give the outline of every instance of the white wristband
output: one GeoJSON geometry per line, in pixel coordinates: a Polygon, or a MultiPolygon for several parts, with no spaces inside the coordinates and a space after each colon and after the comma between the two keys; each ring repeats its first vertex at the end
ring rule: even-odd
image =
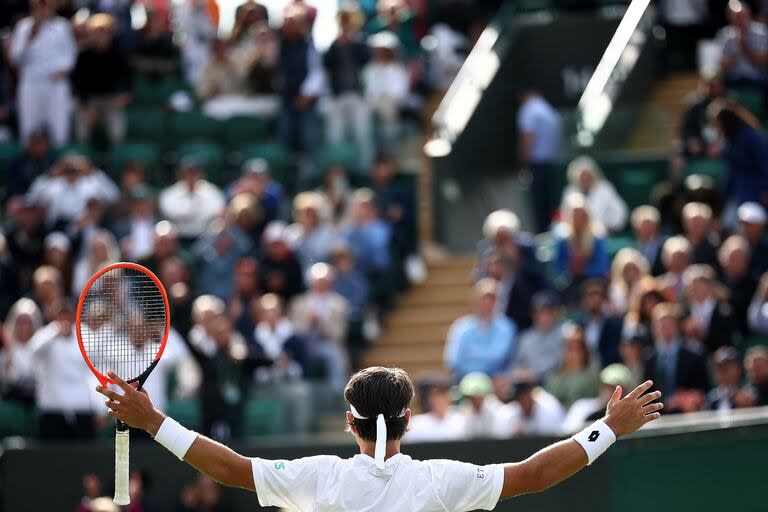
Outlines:
{"type": "Polygon", "coordinates": [[[166,417],[155,435],[155,440],[171,452],[177,457],[182,460],[193,443],[199,434],[184,427],[170,417],[166,417]]]}
{"type": "Polygon", "coordinates": [[[604,421],[599,420],[573,436],[572,439],[579,443],[586,452],[588,459],[588,465],[590,465],[616,441],[616,435],[604,421]]]}

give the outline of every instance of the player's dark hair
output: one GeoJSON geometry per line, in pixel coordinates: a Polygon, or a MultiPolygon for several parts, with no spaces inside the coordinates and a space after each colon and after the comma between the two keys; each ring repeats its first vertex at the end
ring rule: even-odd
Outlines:
{"type": "Polygon", "coordinates": [[[408,407],[414,396],[414,386],[407,372],[399,368],[371,367],[359,371],[351,377],[344,391],[344,396],[347,401],[354,406],[358,413],[368,419],[353,419],[350,425],[362,439],[369,441],[375,441],[376,435],[376,419],[379,414],[383,414],[386,420],[388,440],[398,440],[405,434],[407,427],[406,418],[399,415],[408,407]]]}

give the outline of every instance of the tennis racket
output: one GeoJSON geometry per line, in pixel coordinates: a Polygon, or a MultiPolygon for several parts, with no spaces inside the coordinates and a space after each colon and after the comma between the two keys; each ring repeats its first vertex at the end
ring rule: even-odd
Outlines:
{"type": "MultiPolygon", "coordinates": [[[[111,370],[129,383],[136,383],[139,390],[156,366],[165,348],[170,326],[169,306],[166,291],[156,276],[145,267],[132,263],[116,263],[101,269],[89,281],[80,296],[76,314],[76,332],[80,349],[87,365],[103,387],[115,383],[106,375],[111,370]]],[[[129,474],[129,431],[127,426],[118,420],[115,444],[115,504],[123,506],[130,503],[128,490],[129,474]]]]}

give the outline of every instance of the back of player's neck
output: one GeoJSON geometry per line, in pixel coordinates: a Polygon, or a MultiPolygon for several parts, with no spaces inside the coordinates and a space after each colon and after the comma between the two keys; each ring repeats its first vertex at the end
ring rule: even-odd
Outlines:
{"type": "MultiPolygon", "coordinates": [[[[386,449],[385,460],[386,460],[395,455],[400,453],[400,445],[399,441],[388,441],[386,449]]],[[[375,459],[375,442],[367,442],[360,446],[361,453],[375,459]]]]}

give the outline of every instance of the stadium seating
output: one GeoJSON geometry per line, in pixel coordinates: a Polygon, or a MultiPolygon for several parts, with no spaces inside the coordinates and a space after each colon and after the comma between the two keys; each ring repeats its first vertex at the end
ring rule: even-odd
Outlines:
{"type": "Polygon", "coordinates": [[[283,430],[283,425],[285,421],[285,406],[280,400],[263,398],[248,400],[245,405],[245,432],[246,436],[254,436],[277,435],[283,430]]]}
{"type": "Polygon", "coordinates": [[[0,437],[6,437],[10,436],[32,434],[34,429],[34,412],[15,401],[6,401],[4,400],[0,402],[0,437]]]}
{"type": "Polygon", "coordinates": [[[716,181],[720,180],[724,171],[724,165],[721,160],[707,159],[694,159],[689,161],[684,169],[683,173],[684,177],[694,174],[709,176],[716,181]]]}
{"type": "Polygon", "coordinates": [[[145,166],[148,180],[153,184],[160,184],[160,173],[161,155],[160,150],[157,144],[136,142],[138,143],[126,143],[118,146],[111,152],[109,160],[109,168],[113,176],[118,176],[129,162],[136,161],[140,162],[145,166]]]}
{"type": "Polygon", "coordinates": [[[193,158],[200,162],[205,168],[207,172],[207,179],[215,184],[219,186],[224,186],[226,177],[224,172],[225,162],[225,152],[218,143],[210,141],[193,142],[185,143],[178,147],[177,154],[178,160],[189,158],[193,158]]]}
{"type": "Polygon", "coordinates": [[[266,139],[269,134],[272,122],[268,118],[249,116],[237,116],[223,121],[223,141],[229,148],[236,148],[244,144],[253,143],[257,141],[266,139]]]}
{"type": "Polygon", "coordinates": [[[173,114],[172,121],[172,125],[173,135],[177,143],[186,142],[197,140],[218,140],[222,135],[222,123],[199,112],[189,112],[187,113],[179,113],[173,114]]]}
{"type": "Polygon", "coordinates": [[[192,429],[201,429],[201,417],[200,404],[198,398],[187,398],[181,399],[178,398],[169,400],[167,407],[167,414],[188,427],[192,429]]]}
{"type": "Polygon", "coordinates": [[[168,131],[167,116],[165,112],[159,109],[153,108],[135,107],[126,110],[127,137],[128,141],[145,142],[156,142],[163,141],[168,138],[168,131]]]}
{"type": "Polygon", "coordinates": [[[2,169],[4,174],[7,169],[8,165],[22,152],[22,148],[14,143],[10,142],[4,142],[0,144],[0,169],[2,169]]]}
{"type": "Polygon", "coordinates": [[[239,165],[252,158],[263,158],[269,162],[272,177],[283,185],[289,187],[293,185],[293,159],[290,150],[280,143],[269,143],[251,144],[239,148],[237,152],[239,165]]]}

